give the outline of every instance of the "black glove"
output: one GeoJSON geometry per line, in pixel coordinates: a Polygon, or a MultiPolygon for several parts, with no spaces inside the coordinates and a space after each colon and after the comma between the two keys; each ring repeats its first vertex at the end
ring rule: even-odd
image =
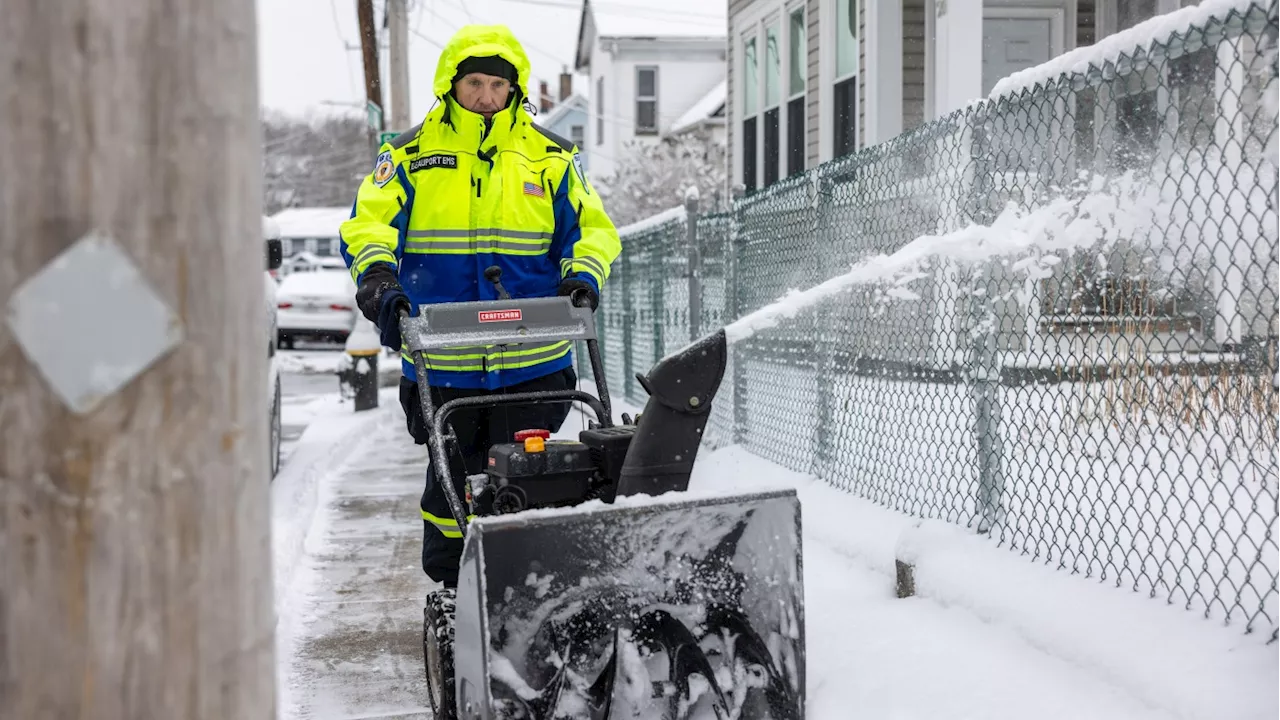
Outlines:
{"type": "Polygon", "coordinates": [[[569,296],[573,305],[582,306],[584,299],[593,312],[597,309],[599,300],[598,293],[593,283],[578,277],[570,277],[562,280],[558,290],[558,296],[569,296]]]}
{"type": "Polygon", "coordinates": [[[363,315],[378,327],[380,334],[380,341],[383,346],[397,350],[401,350],[402,340],[400,335],[398,311],[402,307],[412,313],[413,307],[399,282],[394,269],[390,265],[379,263],[366,270],[356,294],[356,302],[363,315]]]}

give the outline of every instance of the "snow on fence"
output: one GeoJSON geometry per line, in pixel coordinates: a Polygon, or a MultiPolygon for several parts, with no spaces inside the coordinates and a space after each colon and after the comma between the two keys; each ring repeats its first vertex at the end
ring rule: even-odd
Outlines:
{"type": "Polygon", "coordinates": [[[1008,79],[989,98],[881,144],[814,168],[735,202],[730,212],[699,215],[696,201],[627,228],[597,316],[611,389],[636,405],[646,400],[634,375],[698,335],[732,323],[735,343],[705,438],[710,447],[733,444],[898,511],[966,526],[1031,559],[1179,604],[1247,631],[1277,632],[1277,382],[1277,6],[1275,0],[1205,0],[1008,79]]]}

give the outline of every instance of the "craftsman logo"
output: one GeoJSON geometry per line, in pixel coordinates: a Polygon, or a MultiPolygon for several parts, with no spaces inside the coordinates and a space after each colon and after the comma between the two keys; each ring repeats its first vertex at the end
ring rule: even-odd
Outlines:
{"type": "Polygon", "coordinates": [[[518,321],[522,320],[522,311],[519,309],[511,309],[509,310],[485,311],[479,311],[478,317],[480,323],[518,321]]]}
{"type": "Polygon", "coordinates": [[[437,154],[418,158],[412,161],[409,166],[409,172],[416,172],[423,169],[436,168],[442,168],[457,169],[457,155],[437,154]]]}

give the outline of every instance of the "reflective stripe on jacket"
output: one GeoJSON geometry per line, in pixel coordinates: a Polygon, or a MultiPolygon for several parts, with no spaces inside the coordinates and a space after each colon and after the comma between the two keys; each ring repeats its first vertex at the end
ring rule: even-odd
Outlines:
{"type": "MultiPolygon", "coordinates": [[[[439,102],[420,125],[382,146],[373,171],[360,184],[351,217],[341,226],[342,254],[357,284],[369,267],[379,262],[395,266],[404,289],[415,305],[497,299],[497,290],[483,275],[494,264],[502,270],[501,283],[513,298],[554,297],[563,278],[579,277],[602,289],[621,247],[617,232],[584,174],[574,144],[534,124],[522,105],[529,77],[529,61],[515,38],[502,26],[467,26],[457,33],[441,55],[433,87],[439,102]],[[467,57],[500,55],[517,67],[519,94],[490,121],[461,107],[449,94],[458,63],[467,57]]],[[[430,384],[467,388],[503,388],[563,369],[571,364],[570,342],[454,348],[426,353],[430,384]]],[[[417,375],[406,351],[402,356],[404,374],[413,380],[417,375]]]]}

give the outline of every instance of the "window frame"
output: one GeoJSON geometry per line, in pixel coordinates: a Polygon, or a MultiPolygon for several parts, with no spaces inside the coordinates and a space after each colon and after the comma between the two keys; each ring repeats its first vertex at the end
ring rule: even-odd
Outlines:
{"type": "Polygon", "coordinates": [[[605,99],[604,95],[605,91],[605,77],[602,73],[597,79],[596,84],[596,114],[595,118],[596,122],[596,130],[595,145],[600,146],[604,144],[605,140],[605,99]]]}
{"type": "Polygon", "coordinates": [[[836,0],[831,6],[831,21],[827,27],[831,28],[828,38],[831,46],[829,78],[830,100],[827,111],[830,122],[830,160],[856,152],[862,147],[859,138],[858,115],[862,99],[858,87],[861,68],[860,49],[862,38],[855,28],[853,40],[853,70],[840,74],[839,69],[840,56],[839,47],[839,9],[842,3],[849,3],[853,24],[857,27],[860,0],[836,0]],[[849,131],[852,135],[849,148],[843,152],[838,152],[837,141],[840,136],[838,125],[839,112],[837,87],[849,82],[849,90],[853,95],[849,131]]]}
{"type": "Polygon", "coordinates": [[[782,116],[785,105],[784,80],[787,76],[783,35],[786,25],[783,21],[785,14],[778,12],[766,14],[759,27],[759,36],[764,42],[763,71],[760,75],[761,87],[760,130],[760,188],[764,189],[775,183],[783,177],[783,140],[785,136],[782,124],[782,116]],[[774,40],[772,50],[776,55],[776,71],[770,70],[770,36],[772,32],[774,40]],[[771,75],[774,83],[775,97],[770,98],[768,94],[771,75]],[[772,138],[772,153],[769,152],[772,138]]]}
{"type": "Polygon", "coordinates": [[[805,169],[804,164],[807,153],[807,138],[801,142],[801,164],[793,171],[790,165],[788,149],[789,126],[787,109],[792,101],[799,99],[802,105],[802,118],[807,115],[807,96],[811,90],[808,78],[808,10],[806,0],[767,0],[756,3],[736,16],[734,25],[735,139],[738,161],[734,167],[735,183],[740,182],[751,192],[766,188],[765,158],[766,113],[776,109],[778,139],[777,182],[805,169]],[[797,12],[801,16],[803,49],[800,57],[803,86],[798,92],[791,92],[790,78],[792,66],[790,20],[797,12]],[[775,24],[778,38],[778,99],[771,105],[766,93],[768,66],[768,29],[775,24]],[[756,81],[754,92],[756,107],[748,113],[746,104],[747,68],[746,47],[754,39],[756,48],[756,81]],[[745,143],[747,122],[755,117],[754,186],[746,181],[748,150],[745,143]]]}
{"type": "Polygon", "coordinates": [[[802,172],[806,169],[807,145],[807,127],[808,59],[808,9],[803,2],[794,2],[786,6],[784,16],[786,51],[783,63],[786,68],[787,85],[783,103],[787,109],[783,114],[781,131],[784,139],[784,155],[786,160],[783,178],[802,172]],[[800,51],[798,59],[801,67],[799,92],[793,92],[790,85],[795,59],[793,37],[791,31],[792,21],[798,13],[800,17],[800,51]],[[799,161],[793,168],[793,153],[790,144],[794,130],[791,126],[790,105],[796,101],[800,101],[800,134],[799,161]]]}
{"type": "Polygon", "coordinates": [[[659,116],[659,99],[660,93],[659,86],[660,78],[658,65],[637,65],[635,66],[634,107],[635,116],[634,125],[634,135],[639,136],[656,136],[660,134],[661,123],[659,116]],[[651,102],[653,109],[653,126],[649,128],[642,128],[640,121],[640,108],[642,102],[651,102]],[[642,96],[640,89],[641,84],[640,79],[642,72],[652,72],[653,78],[652,96],[642,96]]]}
{"type": "Polygon", "coordinates": [[[741,150],[740,159],[739,177],[747,195],[760,188],[759,145],[760,136],[759,127],[763,114],[760,93],[761,74],[759,70],[760,66],[760,40],[758,31],[759,22],[748,23],[748,29],[738,35],[739,65],[737,74],[740,92],[736,93],[740,130],[738,134],[741,150]],[[747,47],[753,44],[755,67],[754,107],[748,113],[747,104],[748,75],[747,70],[748,58],[747,47]],[[755,121],[752,133],[747,132],[748,122],[755,121]],[[746,142],[749,133],[753,142],[746,142]]]}

